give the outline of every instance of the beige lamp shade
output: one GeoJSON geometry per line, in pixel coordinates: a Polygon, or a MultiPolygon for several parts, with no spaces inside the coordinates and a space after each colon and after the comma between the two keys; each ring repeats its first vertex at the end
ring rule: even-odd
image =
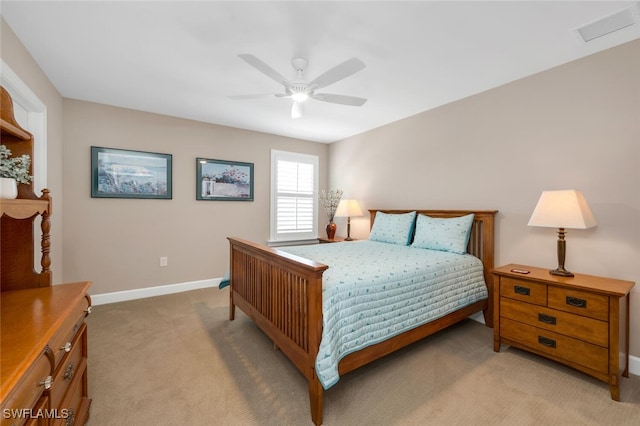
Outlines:
{"type": "Polygon", "coordinates": [[[357,201],[357,200],[348,199],[344,199],[340,201],[340,202],[337,208],[335,216],[338,217],[354,217],[363,215],[362,211],[357,201]]]}
{"type": "Polygon", "coordinates": [[[554,191],[543,191],[528,223],[528,226],[550,227],[558,228],[579,229],[586,229],[598,225],[581,191],[573,190],[556,190],[554,191]]]}

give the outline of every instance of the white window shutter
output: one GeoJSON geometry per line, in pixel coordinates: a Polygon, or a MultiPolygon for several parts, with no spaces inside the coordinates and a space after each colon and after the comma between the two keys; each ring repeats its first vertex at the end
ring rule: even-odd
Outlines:
{"type": "Polygon", "coordinates": [[[287,241],[317,238],[317,204],[315,195],[317,191],[318,157],[304,154],[300,154],[273,150],[272,155],[272,174],[271,241],[287,241]]]}

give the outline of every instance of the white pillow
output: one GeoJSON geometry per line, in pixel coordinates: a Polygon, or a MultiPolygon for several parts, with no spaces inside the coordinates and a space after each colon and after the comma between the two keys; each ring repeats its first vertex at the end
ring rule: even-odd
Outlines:
{"type": "Polygon", "coordinates": [[[377,212],[375,218],[373,226],[369,236],[369,240],[374,241],[404,245],[409,245],[414,227],[416,211],[400,214],[389,214],[381,212],[377,212]]]}
{"type": "Polygon", "coordinates": [[[416,230],[412,247],[444,251],[461,254],[465,254],[467,247],[474,218],[474,214],[452,218],[435,218],[420,214],[416,222],[416,230]]]}

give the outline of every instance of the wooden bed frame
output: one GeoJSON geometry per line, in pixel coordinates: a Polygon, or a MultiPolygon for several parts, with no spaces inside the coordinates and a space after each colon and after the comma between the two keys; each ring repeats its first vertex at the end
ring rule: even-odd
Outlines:
{"type": "MultiPolygon", "coordinates": [[[[323,388],[315,372],[315,363],[322,335],[322,274],[329,266],[274,249],[230,236],[230,320],[234,319],[236,306],[246,313],[303,374],[308,382],[311,416],[315,425],[322,425],[323,397],[323,388]]],[[[494,265],[494,216],[497,211],[445,210],[416,210],[420,214],[444,218],[456,217],[474,213],[475,217],[468,248],[468,252],[480,258],[484,265],[485,282],[489,292],[489,299],[478,302],[387,340],[347,355],[339,362],[339,375],[344,374],[456,323],[479,311],[484,311],[485,324],[493,326],[491,271],[494,265]]],[[[370,210],[372,227],[377,212],[397,214],[410,212],[414,210],[370,210]]]]}

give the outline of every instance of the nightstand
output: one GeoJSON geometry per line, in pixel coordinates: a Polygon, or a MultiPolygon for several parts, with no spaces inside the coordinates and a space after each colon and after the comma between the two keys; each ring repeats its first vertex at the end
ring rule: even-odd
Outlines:
{"type": "Polygon", "coordinates": [[[629,377],[629,318],[630,302],[629,293],[635,282],[578,274],[573,277],[563,277],[550,274],[548,269],[522,265],[511,264],[493,269],[494,301],[494,351],[499,352],[502,342],[557,361],[590,375],[609,384],[612,399],[618,401],[620,394],[620,376],[629,377]],[[526,274],[513,272],[514,270],[530,271],[526,274]]]}
{"type": "MultiPolygon", "coordinates": [[[[318,237],[318,240],[320,244],[327,243],[331,243],[344,242],[346,237],[334,237],[334,239],[329,239],[325,237],[318,237]]],[[[353,240],[354,239],[350,240],[353,241],[353,240]]]]}

